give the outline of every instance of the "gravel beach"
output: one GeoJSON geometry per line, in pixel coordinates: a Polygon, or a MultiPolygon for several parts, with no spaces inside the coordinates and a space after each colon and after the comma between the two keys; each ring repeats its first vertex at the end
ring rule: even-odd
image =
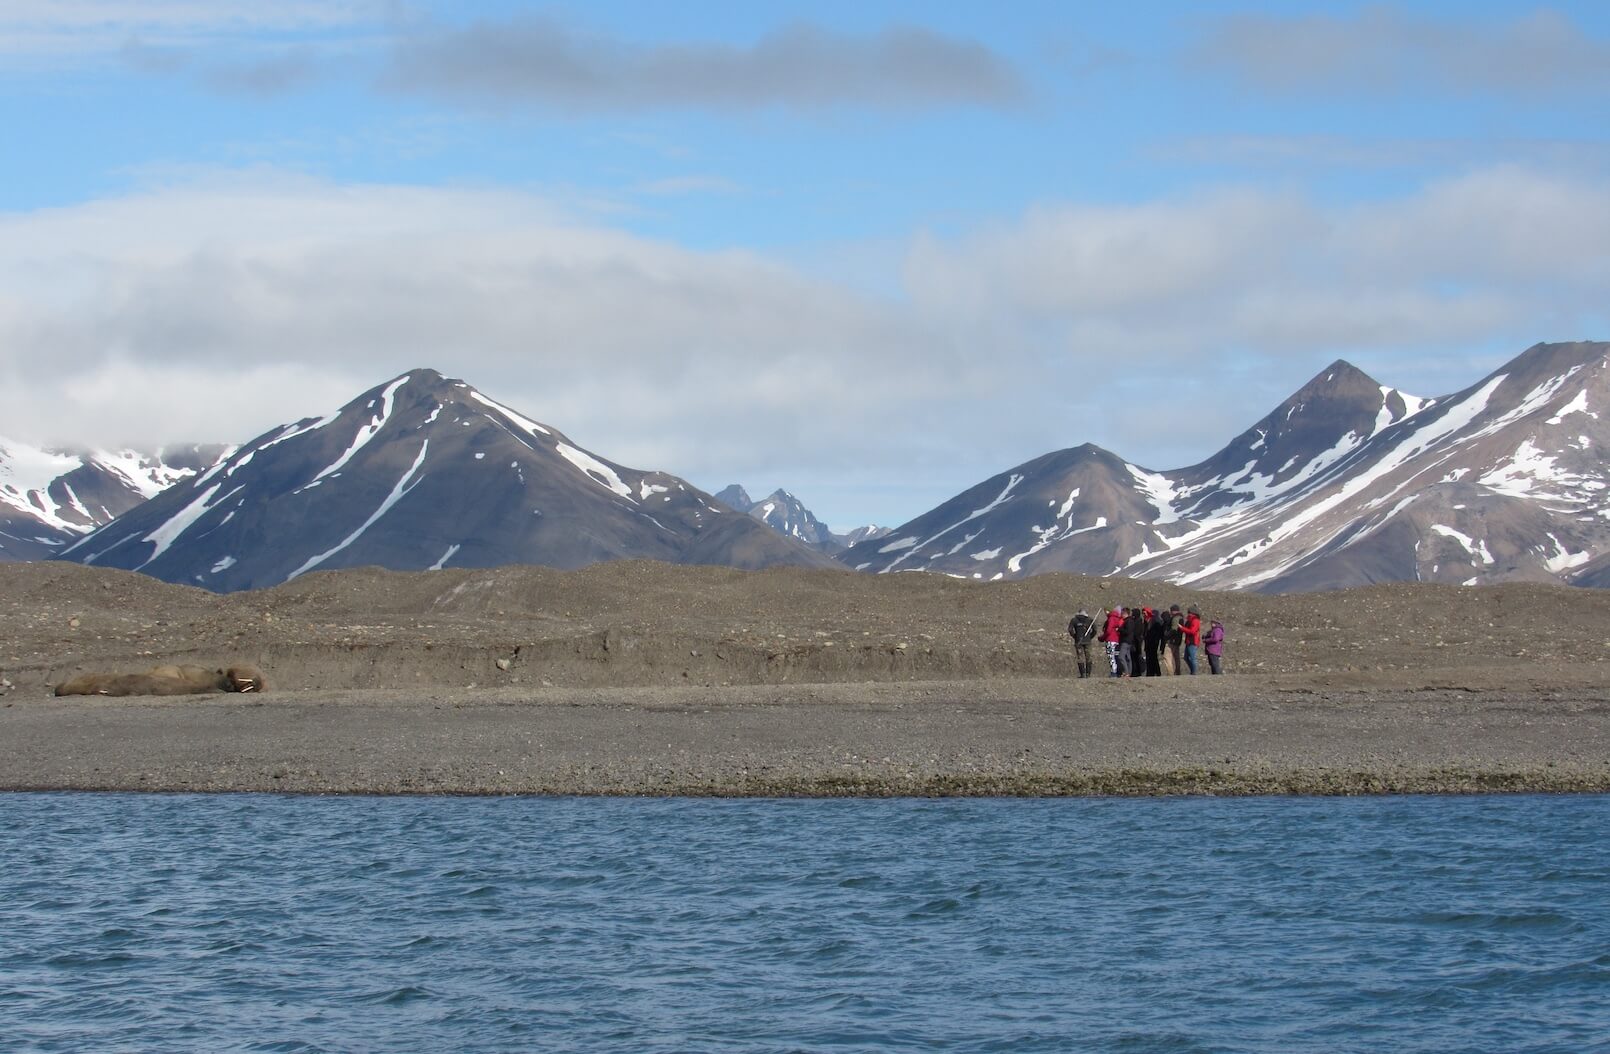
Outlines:
{"type": "Polygon", "coordinates": [[[1401,586],[1287,597],[1193,594],[1163,586],[1057,576],[989,585],[912,575],[878,578],[830,572],[745,572],[628,563],[566,573],[534,568],[395,574],[368,569],[311,576],[275,590],[220,596],[118,572],[60,564],[0,565],[0,669],[12,687],[0,700],[0,788],[333,793],[812,795],[1312,794],[1610,790],[1610,663],[1595,627],[1610,626],[1610,599],[1600,592],[1527,585],[1472,589],[1401,586]],[[1231,626],[1229,676],[1075,681],[1064,624],[1075,607],[1134,600],[1197,603],[1231,626]],[[256,662],[269,677],[266,694],[148,698],[52,697],[50,687],[74,673],[176,662],[256,662]],[[1546,640],[1529,631],[1563,607],[1571,613],[1546,640]]]}

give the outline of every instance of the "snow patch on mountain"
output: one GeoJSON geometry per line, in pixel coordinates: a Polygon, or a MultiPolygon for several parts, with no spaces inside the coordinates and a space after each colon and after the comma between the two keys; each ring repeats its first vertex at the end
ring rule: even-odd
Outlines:
{"type": "Polygon", "coordinates": [[[1568,403],[1560,409],[1554,417],[1548,419],[1547,423],[1553,425],[1562,424],[1566,416],[1579,413],[1584,414],[1597,421],[1598,413],[1589,410],[1587,389],[1583,389],[1568,403]]]}
{"type": "Polygon", "coordinates": [[[1478,541],[1469,536],[1443,524],[1434,524],[1429,528],[1434,533],[1454,539],[1469,553],[1473,560],[1478,559],[1484,564],[1490,565],[1495,562],[1484,541],[1478,541]]]}
{"type": "MultiPolygon", "coordinates": [[[[992,501],[983,507],[976,509],[963,519],[947,526],[918,544],[911,538],[907,544],[898,546],[908,550],[898,557],[885,568],[883,573],[891,572],[912,555],[942,537],[972,521],[986,515],[1009,500],[1013,491],[1024,478],[1021,474],[1013,473],[999,495],[992,501]]],[[[890,552],[892,547],[885,547],[879,552],[890,552]]]]}
{"type": "Polygon", "coordinates": [[[350,546],[377,522],[417,485],[414,479],[425,459],[429,444],[427,439],[422,442],[414,462],[375,511],[354,531],[334,547],[310,558],[287,576],[286,581],[295,579],[350,546]]]}
{"type": "Polygon", "coordinates": [[[381,430],[391,415],[394,397],[397,390],[409,380],[409,375],[405,374],[384,388],[380,397],[381,407],[379,411],[369,422],[358,429],[350,445],[334,462],[315,475],[311,482],[315,483],[336,473],[351,460],[354,455],[371,441],[381,430]]]}
{"type": "Polygon", "coordinates": [[[1497,466],[1479,479],[1481,483],[1500,493],[1524,497],[1531,496],[1538,484],[1551,483],[1557,484],[1579,482],[1581,478],[1556,469],[1557,456],[1546,453],[1529,438],[1521,443],[1510,460],[1497,466]]]}
{"type": "Polygon", "coordinates": [[[1544,564],[1551,573],[1559,574],[1571,569],[1583,566],[1593,559],[1592,553],[1585,551],[1571,553],[1567,548],[1553,533],[1546,535],[1553,544],[1553,552],[1544,556],[1544,564]]]}
{"type": "Polygon", "coordinates": [[[474,389],[467,389],[468,396],[475,401],[492,409],[531,435],[551,436],[552,432],[548,429],[513,410],[490,399],[474,389]]]}
{"type": "Polygon", "coordinates": [[[1417,397],[1385,385],[1379,387],[1382,394],[1382,404],[1377,416],[1372,434],[1379,432],[1391,425],[1400,423],[1428,408],[1435,404],[1436,400],[1417,397]],[[1400,398],[1404,404],[1404,411],[1400,416],[1394,413],[1390,404],[1393,396],[1400,398]]]}
{"type": "Polygon", "coordinates": [[[612,468],[596,458],[568,444],[561,442],[556,444],[555,449],[562,457],[598,484],[629,500],[633,500],[631,488],[626,485],[612,468]]]}
{"type": "Polygon", "coordinates": [[[50,485],[58,478],[77,468],[83,463],[80,457],[54,453],[5,440],[0,440],[0,502],[57,530],[79,533],[87,528],[59,515],[62,505],[49,495],[50,485]]]}
{"type": "Polygon", "coordinates": [[[211,508],[213,497],[224,484],[217,482],[142,540],[154,544],[154,550],[136,570],[142,569],[160,556],[203,515],[211,508]]]}
{"type": "Polygon", "coordinates": [[[1165,475],[1140,468],[1126,462],[1123,467],[1133,476],[1146,500],[1157,508],[1158,516],[1152,521],[1156,525],[1164,525],[1178,521],[1180,517],[1174,506],[1177,495],[1174,483],[1165,475]]]}

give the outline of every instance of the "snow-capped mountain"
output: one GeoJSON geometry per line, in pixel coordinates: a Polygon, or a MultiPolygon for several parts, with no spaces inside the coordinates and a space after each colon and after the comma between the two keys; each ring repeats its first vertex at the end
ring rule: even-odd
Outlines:
{"type": "Polygon", "coordinates": [[[864,541],[885,537],[892,533],[892,528],[873,524],[869,524],[854,528],[842,533],[835,532],[834,538],[844,549],[864,541]]]}
{"type": "Polygon", "coordinates": [[[986,580],[1062,570],[1163,579],[1199,587],[1275,591],[1339,587],[1379,581],[1435,581],[1462,584],[1531,579],[1600,584],[1610,576],[1610,469],[1610,417],[1610,343],[1538,344],[1479,382],[1451,396],[1424,400],[1382,385],[1345,362],[1337,362],[1220,451],[1197,465],[1159,473],[1090,445],[1050,453],[992,478],[896,530],[892,538],[856,545],[839,558],[862,571],[921,569],[986,580]]]}
{"type": "Polygon", "coordinates": [[[796,539],[822,552],[837,553],[860,541],[888,534],[889,529],[876,526],[859,527],[843,534],[833,532],[823,523],[793,494],[780,488],[759,501],[753,500],[742,485],[733,483],[716,493],[716,499],[736,511],[744,512],[782,534],[796,539]]]}
{"type": "Polygon", "coordinates": [[[674,475],[625,468],[577,446],[563,434],[431,370],[419,368],[373,388],[334,413],[275,428],[231,453],[205,473],[177,485],[65,549],[62,558],[144,572],[166,580],[226,591],[276,585],[310,571],[369,565],[405,570],[529,563],[571,568],[605,560],[635,558],[753,568],[776,565],[835,566],[829,559],[730,510],[674,475]]]}
{"type": "Polygon", "coordinates": [[[0,437],[0,562],[48,558],[89,532],[178,482],[208,468],[231,449],[220,445],[185,445],[161,448],[154,452],[89,450],[85,451],[48,450],[0,437]]]}

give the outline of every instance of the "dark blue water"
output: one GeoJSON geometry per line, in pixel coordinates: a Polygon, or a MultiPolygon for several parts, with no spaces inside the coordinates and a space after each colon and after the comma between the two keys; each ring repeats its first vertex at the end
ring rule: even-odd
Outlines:
{"type": "Polygon", "coordinates": [[[319,799],[254,796],[0,795],[0,1050],[1148,1051],[1610,1051],[1610,798],[1596,797],[1196,800],[753,801],[506,799],[319,799]]]}

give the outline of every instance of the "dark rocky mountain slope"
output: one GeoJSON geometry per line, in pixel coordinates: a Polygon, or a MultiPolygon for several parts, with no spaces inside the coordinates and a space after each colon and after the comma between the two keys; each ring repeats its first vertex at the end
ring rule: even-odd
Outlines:
{"type": "Polygon", "coordinates": [[[228,591],[276,585],[316,570],[372,565],[401,570],[535,563],[564,569],[626,558],[753,568],[773,566],[835,566],[830,559],[726,508],[676,476],[624,467],[577,446],[566,436],[431,370],[419,368],[376,387],[332,414],[279,427],[244,445],[206,472],[179,484],[68,547],[62,558],[100,566],[138,570],[162,579],[228,591]]]}

